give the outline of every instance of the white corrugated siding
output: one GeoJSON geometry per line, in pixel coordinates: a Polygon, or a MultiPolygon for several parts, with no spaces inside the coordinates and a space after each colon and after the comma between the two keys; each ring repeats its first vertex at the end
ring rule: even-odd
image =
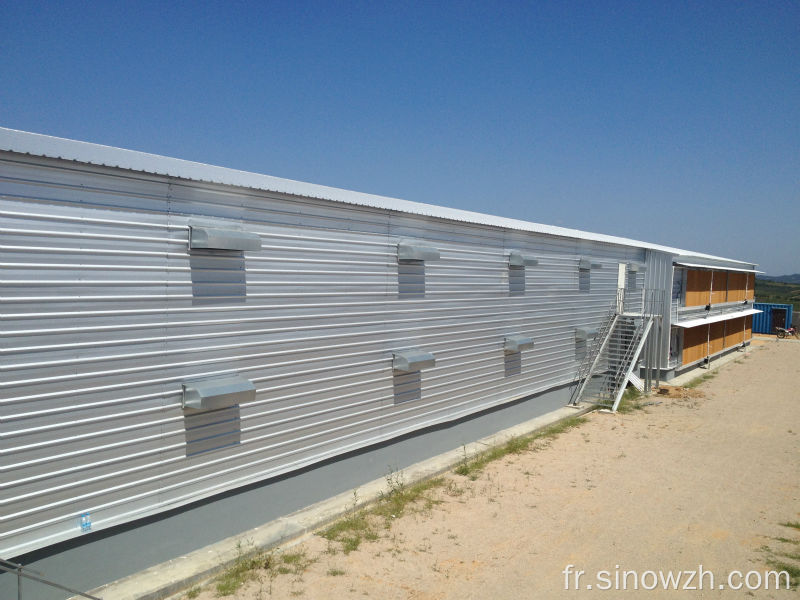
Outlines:
{"type": "Polygon", "coordinates": [[[0,555],[11,556],[80,535],[79,514],[89,511],[95,531],[301,467],[343,452],[572,381],[576,370],[575,326],[597,326],[615,299],[618,263],[645,260],[641,249],[469,224],[189,181],[8,154],[0,164],[2,281],[2,361],[0,365],[1,448],[0,555]],[[256,401],[239,407],[240,444],[187,456],[186,421],[181,406],[181,381],[186,377],[233,372],[252,380],[257,389],[256,401]],[[260,235],[263,248],[242,258],[190,255],[187,248],[188,222],[199,217],[232,222],[260,235]],[[401,238],[418,238],[440,249],[442,260],[425,263],[425,298],[399,299],[396,245],[401,238]],[[435,353],[437,366],[422,371],[420,399],[397,403],[391,360],[394,349],[414,347],[435,353]],[[539,265],[526,268],[525,295],[510,295],[506,255],[511,248],[537,256],[539,265]],[[522,353],[519,373],[508,369],[502,341],[510,332],[533,336],[535,347],[522,353]],[[604,267],[591,270],[590,291],[579,291],[577,262],[583,256],[604,267]]]}
{"type": "Polygon", "coordinates": [[[646,250],[646,257],[645,288],[653,290],[662,290],[664,294],[664,301],[662,315],[662,329],[660,354],[662,368],[667,370],[669,363],[671,312],[671,295],[673,276],[673,255],[653,250],[646,250]]]}
{"type": "Polygon", "coordinates": [[[731,263],[750,264],[721,257],[653,244],[648,242],[525,221],[492,215],[335,188],[221,167],[152,154],[0,127],[0,150],[49,158],[54,158],[103,167],[110,167],[200,182],[227,185],[273,193],[326,200],[455,221],[592,241],[657,250],[661,252],[706,260],[722,265],[731,263]]]}

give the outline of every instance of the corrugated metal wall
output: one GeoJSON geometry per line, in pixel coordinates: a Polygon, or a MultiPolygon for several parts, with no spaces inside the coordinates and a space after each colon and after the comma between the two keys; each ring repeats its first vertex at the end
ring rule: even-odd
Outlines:
{"type": "Polygon", "coordinates": [[[646,250],[646,269],[644,286],[649,290],[662,290],[664,294],[662,318],[661,347],[661,367],[665,369],[669,368],[671,312],[671,292],[673,284],[673,255],[652,250],[646,250]]]}
{"type": "Polygon", "coordinates": [[[615,300],[618,262],[644,262],[643,250],[287,197],[6,153],[0,163],[3,340],[0,391],[3,442],[0,555],[12,556],[81,534],[80,515],[88,512],[94,530],[149,515],[436,423],[446,421],[572,381],[581,352],[574,335],[575,326],[597,326],[615,300]],[[197,418],[181,409],[181,381],[198,375],[238,373],[256,385],[256,401],[197,418]],[[261,235],[262,251],[241,254],[187,251],[188,224],[197,221],[235,225],[261,235]],[[424,264],[424,294],[401,295],[395,244],[402,238],[418,238],[440,250],[442,259],[424,264]],[[437,365],[410,379],[392,373],[392,350],[416,347],[435,354],[437,365]],[[506,256],[510,248],[537,256],[539,265],[526,267],[523,291],[510,275],[506,256]],[[511,358],[502,351],[505,334],[532,335],[536,347],[511,358]],[[577,264],[581,256],[601,265],[580,282],[577,264]]]}
{"type": "Polygon", "coordinates": [[[782,310],[786,310],[786,323],[785,327],[789,327],[792,321],[793,306],[789,304],[754,303],[753,307],[763,312],[753,315],[753,333],[771,334],[775,333],[772,315],[773,308],[777,308],[782,310]]]}

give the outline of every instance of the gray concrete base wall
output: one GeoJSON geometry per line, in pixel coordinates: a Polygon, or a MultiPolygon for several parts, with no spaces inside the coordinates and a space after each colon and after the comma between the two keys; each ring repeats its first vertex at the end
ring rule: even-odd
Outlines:
{"type": "MultiPolygon", "coordinates": [[[[43,573],[45,577],[76,589],[89,590],[253,528],[380,477],[517,424],[563,407],[569,399],[569,387],[562,387],[459,420],[427,429],[283,476],[227,493],[153,517],[63,543],[19,557],[8,558],[43,573]]],[[[62,600],[70,596],[32,581],[24,581],[25,598],[40,600],[62,600]]],[[[16,598],[16,576],[7,573],[0,575],[0,598],[16,598]]]]}

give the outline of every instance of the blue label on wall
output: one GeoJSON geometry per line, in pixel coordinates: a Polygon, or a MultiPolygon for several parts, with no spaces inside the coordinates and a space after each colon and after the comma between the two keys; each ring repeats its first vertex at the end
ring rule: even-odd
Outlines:
{"type": "Polygon", "coordinates": [[[92,525],[91,520],[90,513],[87,512],[80,515],[80,527],[82,532],[86,532],[91,531],[92,525]]]}

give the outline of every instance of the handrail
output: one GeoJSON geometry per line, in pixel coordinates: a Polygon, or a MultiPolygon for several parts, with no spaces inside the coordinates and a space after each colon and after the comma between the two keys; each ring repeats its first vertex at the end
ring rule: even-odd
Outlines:
{"type": "Polygon", "coordinates": [[[651,389],[653,374],[660,382],[663,356],[661,325],[666,304],[666,294],[661,290],[620,288],[617,293],[616,310],[610,313],[611,320],[604,323],[580,366],[570,398],[569,405],[575,406],[586,393],[590,391],[588,403],[609,407],[612,411],[617,407],[627,381],[640,359],[644,359],[645,387],[651,389]],[[596,372],[601,375],[596,381],[589,381],[596,372]]]}
{"type": "Polygon", "coordinates": [[[17,574],[18,585],[17,596],[18,600],[22,600],[22,577],[33,580],[44,584],[73,594],[85,598],[92,600],[102,600],[101,598],[85,593],[51,581],[44,578],[41,573],[23,566],[23,565],[9,561],[4,559],[0,559],[0,570],[17,574]]]}

